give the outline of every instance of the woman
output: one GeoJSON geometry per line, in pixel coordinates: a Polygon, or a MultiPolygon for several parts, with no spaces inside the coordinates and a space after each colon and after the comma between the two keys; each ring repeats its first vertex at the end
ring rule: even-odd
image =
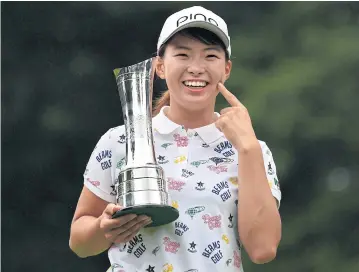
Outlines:
{"type": "Polygon", "coordinates": [[[264,142],[257,140],[247,110],[241,103],[223,84],[229,77],[232,65],[230,60],[231,48],[226,24],[219,16],[201,7],[192,7],[173,14],[165,22],[158,43],[157,75],[166,81],[169,90],[158,101],[153,120],[155,147],[158,163],[164,168],[173,205],[179,210],[180,216],[174,223],[154,228],[142,228],[151,223],[151,217],[128,215],[115,219],[111,218],[112,214],[122,208],[115,205],[114,185],[125,156],[124,125],[111,129],[102,136],[89,160],[84,176],[84,187],[77,206],[71,228],[70,247],[80,257],[92,256],[108,250],[112,271],[143,272],[168,271],[243,271],[241,260],[242,245],[254,263],[265,263],[274,259],[281,236],[281,222],[278,208],[281,197],[275,166],[270,150],[264,142]],[[231,105],[219,114],[214,112],[215,101],[219,91],[231,105]]]}

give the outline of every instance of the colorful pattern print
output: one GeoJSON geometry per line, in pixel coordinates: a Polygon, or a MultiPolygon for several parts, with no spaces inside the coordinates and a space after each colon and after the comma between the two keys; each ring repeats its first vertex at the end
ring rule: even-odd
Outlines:
{"type": "MultiPolygon", "coordinates": [[[[130,271],[145,272],[191,272],[212,271],[243,272],[243,268],[241,256],[241,244],[238,238],[237,220],[238,216],[238,186],[240,182],[238,178],[238,158],[236,149],[222,136],[214,138],[218,131],[215,127],[205,136],[200,128],[195,130],[197,136],[193,137],[193,131],[187,132],[179,127],[171,132],[161,133],[163,124],[169,124],[160,112],[153,120],[156,131],[154,135],[156,161],[164,170],[169,197],[169,203],[179,211],[179,217],[173,222],[163,226],[141,229],[138,234],[126,243],[113,245],[109,250],[109,258],[111,262],[111,267],[108,272],[130,271]]],[[[115,203],[118,184],[116,180],[126,163],[126,137],[124,126],[110,130],[108,137],[102,137],[91,157],[84,174],[84,181],[92,192],[109,202],[115,203]],[[109,138],[114,142],[115,149],[109,145],[109,138]]],[[[273,194],[280,202],[279,182],[277,176],[275,164],[267,146],[261,141],[265,169],[265,173],[273,194]]]]}
{"type": "Polygon", "coordinates": [[[101,184],[100,181],[91,180],[90,178],[86,178],[88,179],[86,180],[94,186],[97,187],[101,184]]]}
{"type": "Polygon", "coordinates": [[[165,237],[164,239],[163,237],[163,243],[165,246],[165,251],[168,252],[175,254],[176,254],[179,248],[180,248],[180,244],[178,242],[172,241],[171,240],[169,237],[165,237]]]}
{"type": "Polygon", "coordinates": [[[175,190],[180,192],[186,184],[186,183],[180,180],[176,180],[172,178],[168,178],[168,189],[171,190],[175,190]]]}
{"type": "Polygon", "coordinates": [[[201,160],[197,161],[191,162],[191,165],[195,166],[197,169],[200,165],[208,163],[208,160],[201,160]]]}
{"type": "Polygon", "coordinates": [[[223,165],[215,166],[212,165],[208,166],[208,169],[211,171],[216,172],[214,173],[219,174],[223,172],[227,172],[228,170],[229,169],[225,166],[223,165]]]}
{"type": "Polygon", "coordinates": [[[220,228],[221,226],[221,215],[213,216],[211,216],[207,214],[205,215],[203,215],[202,218],[203,219],[205,224],[208,224],[209,229],[211,230],[216,228],[220,228]]]}
{"type": "Polygon", "coordinates": [[[178,134],[174,134],[173,136],[176,143],[178,147],[187,147],[188,145],[188,137],[186,136],[181,136],[178,134]]]}
{"type": "Polygon", "coordinates": [[[241,257],[238,251],[236,249],[234,252],[233,250],[233,255],[234,265],[235,267],[240,268],[242,262],[241,257]]]}

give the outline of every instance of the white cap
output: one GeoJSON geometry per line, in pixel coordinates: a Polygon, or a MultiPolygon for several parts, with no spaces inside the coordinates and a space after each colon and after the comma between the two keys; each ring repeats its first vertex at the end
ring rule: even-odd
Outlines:
{"type": "Polygon", "coordinates": [[[230,57],[231,54],[230,38],[228,32],[227,25],[223,19],[211,11],[204,8],[200,6],[192,6],[194,7],[187,8],[177,12],[168,17],[163,26],[158,42],[157,46],[157,50],[176,33],[186,28],[190,28],[195,27],[202,28],[210,31],[218,36],[223,42],[228,52],[230,57]]]}

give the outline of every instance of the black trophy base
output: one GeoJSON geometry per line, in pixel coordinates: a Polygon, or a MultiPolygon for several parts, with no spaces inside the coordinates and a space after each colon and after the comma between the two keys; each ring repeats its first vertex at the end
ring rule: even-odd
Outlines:
{"type": "Polygon", "coordinates": [[[112,218],[117,218],[125,215],[132,214],[141,215],[145,215],[151,218],[153,222],[144,228],[151,227],[156,227],[168,224],[176,220],[179,216],[178,210],[170,206],[162,205],[142,205],[140,206],[136,206],[125,208],[113,214],[112,218]]]}

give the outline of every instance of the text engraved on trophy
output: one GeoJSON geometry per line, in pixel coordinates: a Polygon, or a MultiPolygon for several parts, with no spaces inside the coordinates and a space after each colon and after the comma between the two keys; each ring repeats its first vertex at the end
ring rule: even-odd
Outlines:
{"type": "Polygon", "coordinates": [[[117,81],[125,81],[141,79],[146,79],[150,80],[150,76],[146,73],[141,73],[129,72],[127,73],[120,73],[117,78],[117,81]]]}
{"type": "Polygon", "coordinates": [[[136,138],[145,138],[145,136],[148,136],[147,132],[146,121],[147,121],[144,115],[140,114],[136,116],[135,116],[129,124],[130,128],[130,136],[131,140],[134,140],[136,138]]]}

